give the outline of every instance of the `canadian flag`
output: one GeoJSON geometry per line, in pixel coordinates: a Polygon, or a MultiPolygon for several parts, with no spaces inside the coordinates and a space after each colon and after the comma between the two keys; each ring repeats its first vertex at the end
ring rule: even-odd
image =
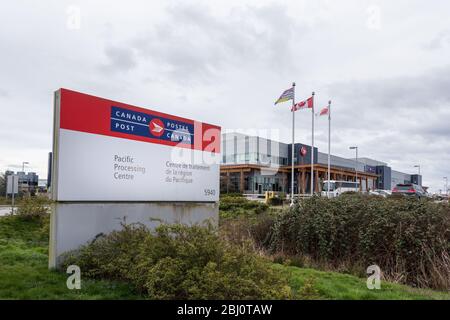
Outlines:
{"type": "Polygon", "coordinates": [[[329,111],[329,109],[330,108],[326,107],[324,108],[320,111],[319,116],[321,116],[328,115],[329,111]]]}
{"type": "Polygon", "coordinates": [[[300,102],[296,104],[292,107],[292,112],[298,111],[298,110],[306,108],[306,101],[301,101],[303,102],[300,102]]]}
{"type": "Polygon", "coordinates": [[[302,101],[294,105],[291,110],[293,112],[303,109],[308,108],[313,108],[313,97],[311,97],[304,101],[302,101]]]}
{"type": "Polygon", "coordinates": [[[313,108],[314,103],[314,99],[315,98],[311,97],[307,99],[307,102],[308,108],[313,108]]]}

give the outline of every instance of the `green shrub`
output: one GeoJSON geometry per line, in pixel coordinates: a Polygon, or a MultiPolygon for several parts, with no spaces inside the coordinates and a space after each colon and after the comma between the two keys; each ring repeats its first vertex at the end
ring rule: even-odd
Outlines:
{"type": "Polygon", "coordinates": [[[0,205],[9,205],[11,202],[11,200],[6,198],[5,196],[0,196],[0,205]]]}
{"type": "Polygon", "coordinates": [[[120,280],[130,282],[136,290],[151,299],[282,299],[290,297],[290,289],[285,278],[277,273],[271,268],[270,263],[252,252],[249,246],[236,246],[223,241],[214,229],[197,226],[189,227],[181,225],[161,225],[152,232],[143,226],[137,224],[133,225],[123,225],[123,229],[101,237],[76,251],[66,254],[65,265],[76,264],[80,267],[84,275],[97,278],[120,280]]]}
{"type": "Polygon", "coordinates": [[[272,215],[266,214],[259,216],[255,223],[249,225],[249,231],[253,240],[258,248],[262,248],[268,243],[269,243],[272,230],[276,218],[272,215]]]}
{"type": "Polygon", "coordinates": [[[219,209],[221,213],[221,218],[228,218],[243,215],[260,214],[265,212],[270,208],[265,204],[258,201],[252,201],[245,198],[241,196],[223,196],[220,200],[219,209]]]}
{"type": "Polygon", "coordinates": [[[432,287],[442,289],[450,289],[450,283],[450,210],[448,205],[436,204],[432,202],[413,199],[388,199],[358,195],[346,195],[335,199],[328,199],[316,197],[300,202],[277,219],[272,230],[268,247],[274,253],[282,253],[292,255],[304,255],[317,262],[336,267],[345,264],[352,270],[359,270],[359,275],[365,274],[365,270],[369,265],[378,264],[386,276],[411,285],[432,287]]]}
{"type": "Polygon", "coordinates": [[[233,197],[239,197],[243,198],[245,196],[241,193],[233,193],[229,192],[231,193],[221,193],[220,198],[233,197]]]}
{"type": "Polygon", "coordinates": [[[278,206],[283,205],[283,201],[285,201],[280,197],[273,197],[275,198],[270,198],[268,202],[269,202],[268,205],[273,206],[278,206]]]}
{"type": "Polygon", "coordinates": [[[32,219],[38,217],[43,217],[49,214],[49,206],[51,202],[48,198],[44,197],[24,197],[20,202],[17,209],[17,215],[24,219],[32,219]]]}
{"type": "Polygon", "coordinates": [[[250,217],[240,216],[234,218],[221,221],[220,228],[220,234],[223,239],[232,244],[242,246],[249,242],[252,244],[255,249],[259,250],[264,249],[270,239],[272,229],[276,216],[269,213],[259,215],[250,217]]]}

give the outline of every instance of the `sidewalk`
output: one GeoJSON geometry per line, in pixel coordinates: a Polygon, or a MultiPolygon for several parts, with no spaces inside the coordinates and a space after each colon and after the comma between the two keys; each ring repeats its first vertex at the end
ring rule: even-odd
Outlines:
{"type": "Polygon", "coordinates": [[[7,206],[3,205],[0,205],[0,217],[3,216],[7,215],[11,213],[11,206],[5,205],[7,206]]]}

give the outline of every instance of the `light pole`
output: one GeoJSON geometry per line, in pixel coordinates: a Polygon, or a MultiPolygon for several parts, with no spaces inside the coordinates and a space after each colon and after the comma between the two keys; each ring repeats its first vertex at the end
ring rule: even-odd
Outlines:
{"type": "Polygon", "coordinates": [[[418,168],[418,174],[421,175],[421,166],[419,165],[415,165],[414,168],[418,168]]]}
{"type": "MultiPolygon", "coordinates": [[[[358,184],[358,172],[357,174],[358,166],[358,146],[353,146],[348,148],[351,150],[356,150],[356,156],[355,165],[356,181],[358,184]]],[[[360,188],[358,186],[358,192],[360,188]]]]}
{"type": "Polygon", "coordinates": [[[448,193],[448,177],[445,177],[443,178],[445,182],[445,194],[447,197],[448,193]]]}
{"type": "MultiPolygon", "coordinates": [[[[23,175],[22,180],[23,178],[22,182],[22,186],[23,186],[25,178],[25,173],[24,169],[25,165],[27,165],[30,163],[28,162],[24,161],[26,162],[22,162],[22,169],[23,175]]],[[[30,186],[28,181],[27,183],[28,193],[30,190],[30,186]]]]}
{"type": "Polygon", "coordinates": [[[27,165],[30,163],[28,162],[22,162],[22,172],[24,172],[24,168],[26,164],[27,165]]]}
{"type": "Polygon", "coordinates": [[[15,180],[17,180],[17,185],[18,183],[18,175],[13,175],[15,174],[11,175],[11,189],[12,199],[11,214],[14,215],[15,195],[15,180]]]}

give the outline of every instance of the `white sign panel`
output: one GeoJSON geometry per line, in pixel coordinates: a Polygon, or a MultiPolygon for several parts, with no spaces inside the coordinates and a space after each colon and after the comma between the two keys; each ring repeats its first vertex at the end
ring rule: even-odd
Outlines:
{"type": "Polygon", "coordinates": [[[18,175],[8,175],[7,178],[7,194],[13,194],[11,193],[18,194],[18,189],[19,179],[18,175]]]}
{"type": "Polygon", "coordinates": [[[67,90],[62,88],[55,94],[55,120],[53,178],[53,199],[59,201],[159,201],[182,202],[217,202],[219,195],[220,160],[220,128],[216,126],[136,107],[67,90]]]}

